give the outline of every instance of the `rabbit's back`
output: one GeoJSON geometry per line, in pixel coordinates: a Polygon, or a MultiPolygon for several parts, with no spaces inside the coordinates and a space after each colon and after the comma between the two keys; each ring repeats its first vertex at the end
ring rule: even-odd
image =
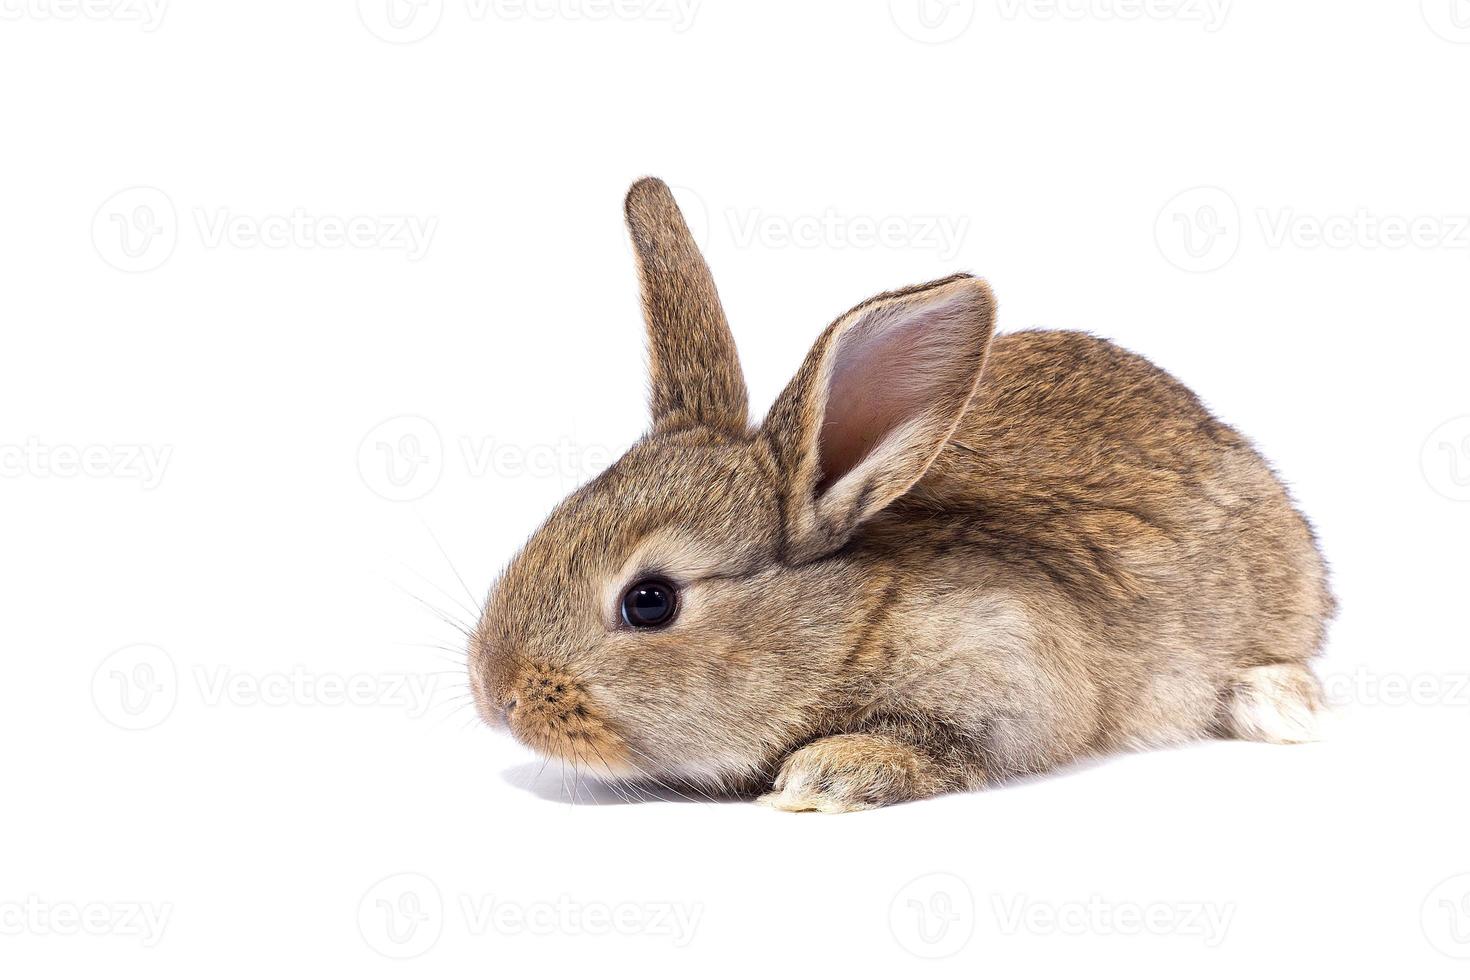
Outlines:
{"type": "Polygon", "coordinates": [[[1189,389],[1147,360],[1090,334],[1058,331],[1029,331],[996,337],[975,398],[941,457],[905,500],[905,523],[946,555],[960,548],[1016,570],[1020,578],[1063,593],[1085,616],[1114,633],[1109,642],[1118,650],[1143,650],[1164,642],[1239,666],[1307,659],[1318,650],[1334,606],[1314,534],[1267,463],[1242,436],[1213,417],[1189,389]]]}

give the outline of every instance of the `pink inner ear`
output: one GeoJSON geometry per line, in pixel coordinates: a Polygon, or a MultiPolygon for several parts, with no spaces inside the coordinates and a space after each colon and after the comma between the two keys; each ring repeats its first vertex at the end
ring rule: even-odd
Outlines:
{"type": "Polygon", "coordinates": [[[820,489],[824,489],[858,466],[895,429],[933,408],[954,371],[954,352],[946,321],[960,304],[944,302],[921,306],[901,302],[876,308],[840,335],[833,362],[820,445],[822,476],[820,489]]]}

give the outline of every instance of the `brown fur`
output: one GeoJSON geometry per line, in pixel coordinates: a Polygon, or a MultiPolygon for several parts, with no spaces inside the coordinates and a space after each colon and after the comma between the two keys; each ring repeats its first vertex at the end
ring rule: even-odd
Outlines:
{"type": "Polygon", "coordinates": [[[994,778],[1047,769],[1087,754],[1220,735],[1295,741],[1270,712],[1293,718],[1315,706],[1317,683],[1303,664],[1320,649],[1333,606],[1312,532],[1262,458],[1179,383],[1140,357],[1086,334],[1034,331],[992,338],[995,301],[982,281],[962,276],[875,297],[839,318],[821,337],[760,428],[749,428],[738,361],[711,279],[665,186],[647,178],[630,191],[627,214],[639,259],[650,344],[652,431],[613,466],[558,507],[496,583],[471,645],[471,682],[481,712],[533,747],[614,777],[757,793],[781,809],[853,810],[979,786],[994,778]],[[681,588],[680,615],[666,631],[630,631],[617,616],[623,589],[653,573],[681,588]]]}

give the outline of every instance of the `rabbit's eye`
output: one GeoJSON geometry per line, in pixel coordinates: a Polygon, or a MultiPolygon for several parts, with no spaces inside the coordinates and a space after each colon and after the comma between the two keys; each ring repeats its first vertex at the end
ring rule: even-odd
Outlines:
{"type": "Polygon", "coordinates": [[[630,627],[642,629],[660,629],[671,623],[677,610],[677,593],[674,587],[664,580],[650,579],[637,582],[623,596],[621,612],[624,622],[630,627]]]}

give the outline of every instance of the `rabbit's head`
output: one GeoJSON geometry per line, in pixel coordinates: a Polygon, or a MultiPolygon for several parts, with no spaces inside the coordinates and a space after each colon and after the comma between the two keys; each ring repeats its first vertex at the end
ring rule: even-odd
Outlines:
{"type": "Polygon", "coordinates": [[[722,787],[756,780],[775,754],[813,733],[851,684],[853,649],[902,581],[873,588],[873,568],[851,544],[858,529],[913,486],[944,446],[976,388],[992,332],[995,305],[985,283],[965,275],[874,297],[839,318],[822,335],[760,426],[750,424],[742,370],[710,274],[665,184],[644,178],[627,195],[626,215],[637,258],[648,335],[652,426],[622,458],[559,505],[505,570],[493,589],[470,645],[470,680],[480,713],[534,749],[607,775],[722,787]]]}

